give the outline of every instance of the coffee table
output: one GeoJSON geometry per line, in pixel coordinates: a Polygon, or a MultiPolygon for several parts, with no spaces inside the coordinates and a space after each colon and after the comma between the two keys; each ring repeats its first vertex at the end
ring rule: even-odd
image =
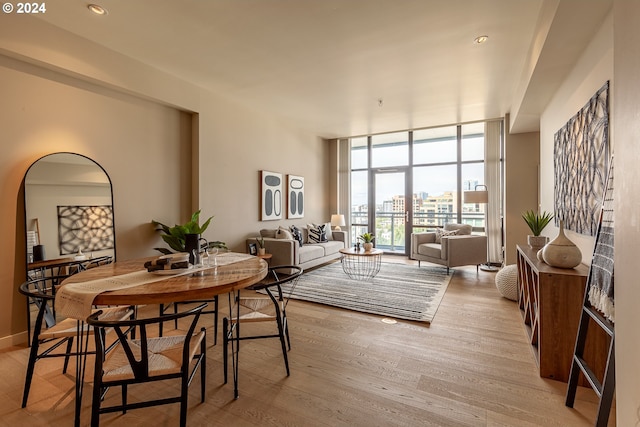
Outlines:
{"type": "Polygon", "coordinates": [[[343,270],[348,277],[355,280],[370,281],[377,275],[380,270],[383,251],[379,249],[373,249],[366,251],[363,249],[358,250],[354,248],[339,249],[341,254],[343,254],[342,263],[343,270]]]}

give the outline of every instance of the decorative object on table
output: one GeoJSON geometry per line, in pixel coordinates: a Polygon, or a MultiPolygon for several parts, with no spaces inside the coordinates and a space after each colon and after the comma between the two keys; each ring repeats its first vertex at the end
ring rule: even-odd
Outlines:
{"type": "Polygon", "coordinates": [[[610,153],[609,134],[609,82],[607,81],[580,111],[565,124],[554,136],[554,208],[556,215],[556,226],[561,218],[567,230],[594,236],[597,229],[602,198],[605,188],[605,181],[610,153]]]}
{"type": "Polygon", "coordinates": [[[282,219],[282,193],[283,189],[282,174],[263,170],[261,173],[261,221],[282,219]]]}
{"type": "Polygon", "coordinates": [[[288,175],[287,179],[288,185],[287,192],[288,190],[288,204],[287,217],[290,219],[304,217],[304,176],[288,175]]]}
{"type": "Polygon", "coordinates": [[[251,243],[249,243],[248,246],[249,250],[249,254],[254,256],[257,255],[257,244],[251,243]]]}
{"type": "MultiPolygon", "coordinates": [[[[304,273],[299,279],[291,298],[318,303],[351,310],[402,319],[424,322],[431,322],[445,293],[453,273],[445,275],[445,268],[439,267],[417,269],[413,266],[393,263],[384,263],[377,276],[370,281],[362,281],[350,279],[345,274],[339,261],[304,273]]],[[[288,293],[290,289],[286,284],[281,286],[284,293],[288,293]]]]}
{"type": "Polygon", "coordinates": [[[257,237],[256,240],[258,245],[257,254],[260,255],[264,255],[266,251],[264,238],[262,237],[257,237]]]}
{"type": "Polygon", "coordinates": [[[114,249],[114,244],[113,209],[111,205],[102,205],[98,206],[57,206],[58,222],[58,230],[60,255],[69,255],[77,253],[80,247],[89,252],[101,250],[114,249]]]}
{"type": "MultiPolygon", "coordinates": [[[[488,196],[488,189],[486,185],[476,185],[473,191],[465,191],[463,195],[465,205],[466,204],[488,204],[489,199],[488,196]]],[[[480,269],[484,271],[497,272],[499,269],[499,267],[492,264],[489,258],[489,232],[488,227],[485,227],[485,233],[487,237],[487,252],[486,256],[487,258],[486,263],[480,265],[480,269]]],[[[486,217],[486,209],[485,212],[485,224],[490,224],[486,217]]]]}
{"type": "MultiPolygon", "coordinates": [[[[171,227],[152,219],[152,224],[160,231],[164,233],[161,237],[168,244],[171,249],[163,248],[153,248],[166,255],[173,253],[172,250],[176,252],[186,252],[192,255],[193,250],[205,250],[209,247],[214,247],[223,249],[227,249],[226,243],[219,241],[214,241],[208,242],[201,238],[202,233],[208,228],[213,217],[209,217],[200,227],[199,222],[200,209],[192,214],[190,221],[182,225],[176,225],[171,227]],[[200,245],[203,240],[206,242],[205,246],[200,245]]],[[[190,256],[192,264],[195,260],[190,256]]]]}
{"type": "Polygon", "coordinates": [[[518,272],[516,264],[512,264],[504,267],[497,273],[495,277],[495,281],[496,287],[500,293],[503,297],[513,301],[517,301],[518,297],[517,292],[517,282],[518,272]]]}
{"type": "Polygon", "coordinates": [[[341,226],[345,226],[346,224],[344,215],[340,214],[332,214],[331,219],[331,226],[333,226],[335,231],[341,231],[341,226]]]}
{"type": "Polygon", "coordinates": [[[534,249],[543,247],[547,243],[548,239],[546,236],[539,236],[543,230],[555,216],[551,213],[544,211],[540,214],[536,213],[532,210],[527,210],[522,216],[522,217],[530,229],[533,234],[527,236],[529,246],[534,249]]]}
{"type": "Polygon", "coordinates": [[[542,248],[542,255],[545,263],[553,267],[564,268],[573,268],[577,266],[581,263],[582,259],[581,251],[571,240],[567,238],[564,232],[564,221],[560,219],[560,226],[558,236],[542,248]]]}
{"type": "Polygon", "coordinates": [[[359,241],[360,239],[363,243],[363,247],[365,251],[370,251],[373,247],[373,241],[375,240],[375,236],[371,233],[370,232],[366,232],[357,237],[359,241]]]}

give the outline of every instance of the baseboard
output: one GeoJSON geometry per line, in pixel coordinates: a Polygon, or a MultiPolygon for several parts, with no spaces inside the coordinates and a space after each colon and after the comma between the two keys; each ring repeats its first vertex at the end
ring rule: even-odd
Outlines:
{"type": "Polygon", "coordinates": [[[0,338],[0,350],[1,350],[16,346],[27,346],[27,332],[25,331],[20,333],[7,336],[0,338]]]}

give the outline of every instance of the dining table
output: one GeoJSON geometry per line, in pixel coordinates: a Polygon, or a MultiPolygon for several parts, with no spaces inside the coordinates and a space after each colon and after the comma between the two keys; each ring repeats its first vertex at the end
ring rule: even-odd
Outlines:
{"type": "MultiPolygon", "coordinates": [[[[159,257],[150,257],[119,261],[86,270],[69,277],[62,282],[56,294],[55,302],[57,311],[64,316],[78,319],[78,339],[76,343],[78,354],[85,354],[85,358],[76,357],[75,425],[79,427],[86,361],[86,350],[88,346],[88,334],[84,334],[86,318],[96,306],[112,306],[116,305],[139,306],[153,304],[212,299],[219,295],[228,294],[230,317],[234,306],[233,302],[241,290],[262,280],[268,274],[268,264],[264,260],[252,255],[230,252],[226,252],[217,255],[209,264],[174,270],[147,271],[144,264],[159,257]]],[[[239,345],[232,349],[234,389],[234,397],[238,398],[238,363],[239,345]]],[[[239,328],[231,332],[239,338],[239,328]]]]}

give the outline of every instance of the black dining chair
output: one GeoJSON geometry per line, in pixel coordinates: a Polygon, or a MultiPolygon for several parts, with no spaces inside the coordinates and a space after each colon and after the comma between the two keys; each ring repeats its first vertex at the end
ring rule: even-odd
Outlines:
{"type": "Polygon", "coordinates": [[[194,333],[199,318],[206,304],[202,304],[196,307],[176,314],[131,320],[106,321],[100,319],[100,311],[92,315],[87,319],[88,324],[95,328],[96,352],[92,404],[91,426],[99,426],[100,414],[121,411],[124,415],[127,410],[173,403],[180,403],[180,425],[186,427],[188,388],[200,367],[201,393],[201,402],[205,401],[206,375],[206,329],[202,328],[198,333],[194,333]],[[127,389],[129,385],[171,380],[180,380],[180,395],[163,398],[131,402],[128,401],[127,389]],[[164,321],[181,319],[191,317],[191,322],[186,334],[157,337],[150,335],[151,330],[164,321]],[[102,406],[109,387],[121,387],[121,403],[110,406],[102,406]],[[109,353],[105,352],[106,346],[105,331],[109,329],[115,330],[118,340],[115,348],[109,353]],[[127,336],[126,329],[136,327],[138,340],[127,336]]]}
{"type": "MultiPolygon", "coordinates": [[[[19,291],[28,298],[27,307],[33,305],[38,309],[31,335],[30,350],[25,380],[22,403],[23,409],[27,403],[36,362],[44,358],[55,358],[64,357],[63,373],[67,372],[69,357],[95,353],[90,351],[79,355],[73,348],[73,342],[78,333],[78,320],[69,318],[58,319],[53,309],[55,297],[53,289],[63,278],[59,276],[49,276],[27,281],[21,284],[19,291]],[[64,344],[65,348],[60,349],[64,344]]],[[[127,306],[104,308],[101,312],[101,319],[124,319],[132,317],[134,310],[127,306]]],[[[83,324],[83,333],[93,334],[93,329],[83,324]]],[[[26,319],[32,320],[29,314],[26,319]]],[[[26,327],[31,328],[30,323],[26,327]]]]}
{"type": "MultiPolygon", "coordinates": [[[[217,345],[218,326],[219,322],[218,317],[219,299],[217,295],[210,299],[202,300],[194,300],[190,301],[174,302],[167,304],[159,304],[159,315],[161,316],[166,315],[169,309],[173,306],[173,312],[174,314],[178,313],[179,307],[180,305],[189,304],[204,304],[202,303],[212,304],[213,307],[202,311],[202,314],[213,314],[213,344],[217,345]]],[[[164,329],[164,322],[159,323],[159,335],[162,336],[164,329]]],[[[177,318],[174,322],[174,328],[178,328],[177,318]]]]}
{"type": "Polygon", "coordinates": [[[293,293],[299,277],[303,271],[302,267],[290,265],[270,267],[267,276],[261,281],[245,289],[256,291],[258,293],[249,293],[244,291],[236,298],[234,307],[231,309],[232,317],[223,319],[223,332],[224,346],[223,350],[224,382],[227,383],[228,375],[228,346],[235,341],[269,338],[279,338],[281,345],[287,377],[290,373],[287,352],[291,348],[286,309],[289,299],[293,293]],[[256,322],[275,322],[277,326],[277,333],[272,334],[246,335],[234,336],[234,329],[240,323],[254,323],[256,322]]]}

